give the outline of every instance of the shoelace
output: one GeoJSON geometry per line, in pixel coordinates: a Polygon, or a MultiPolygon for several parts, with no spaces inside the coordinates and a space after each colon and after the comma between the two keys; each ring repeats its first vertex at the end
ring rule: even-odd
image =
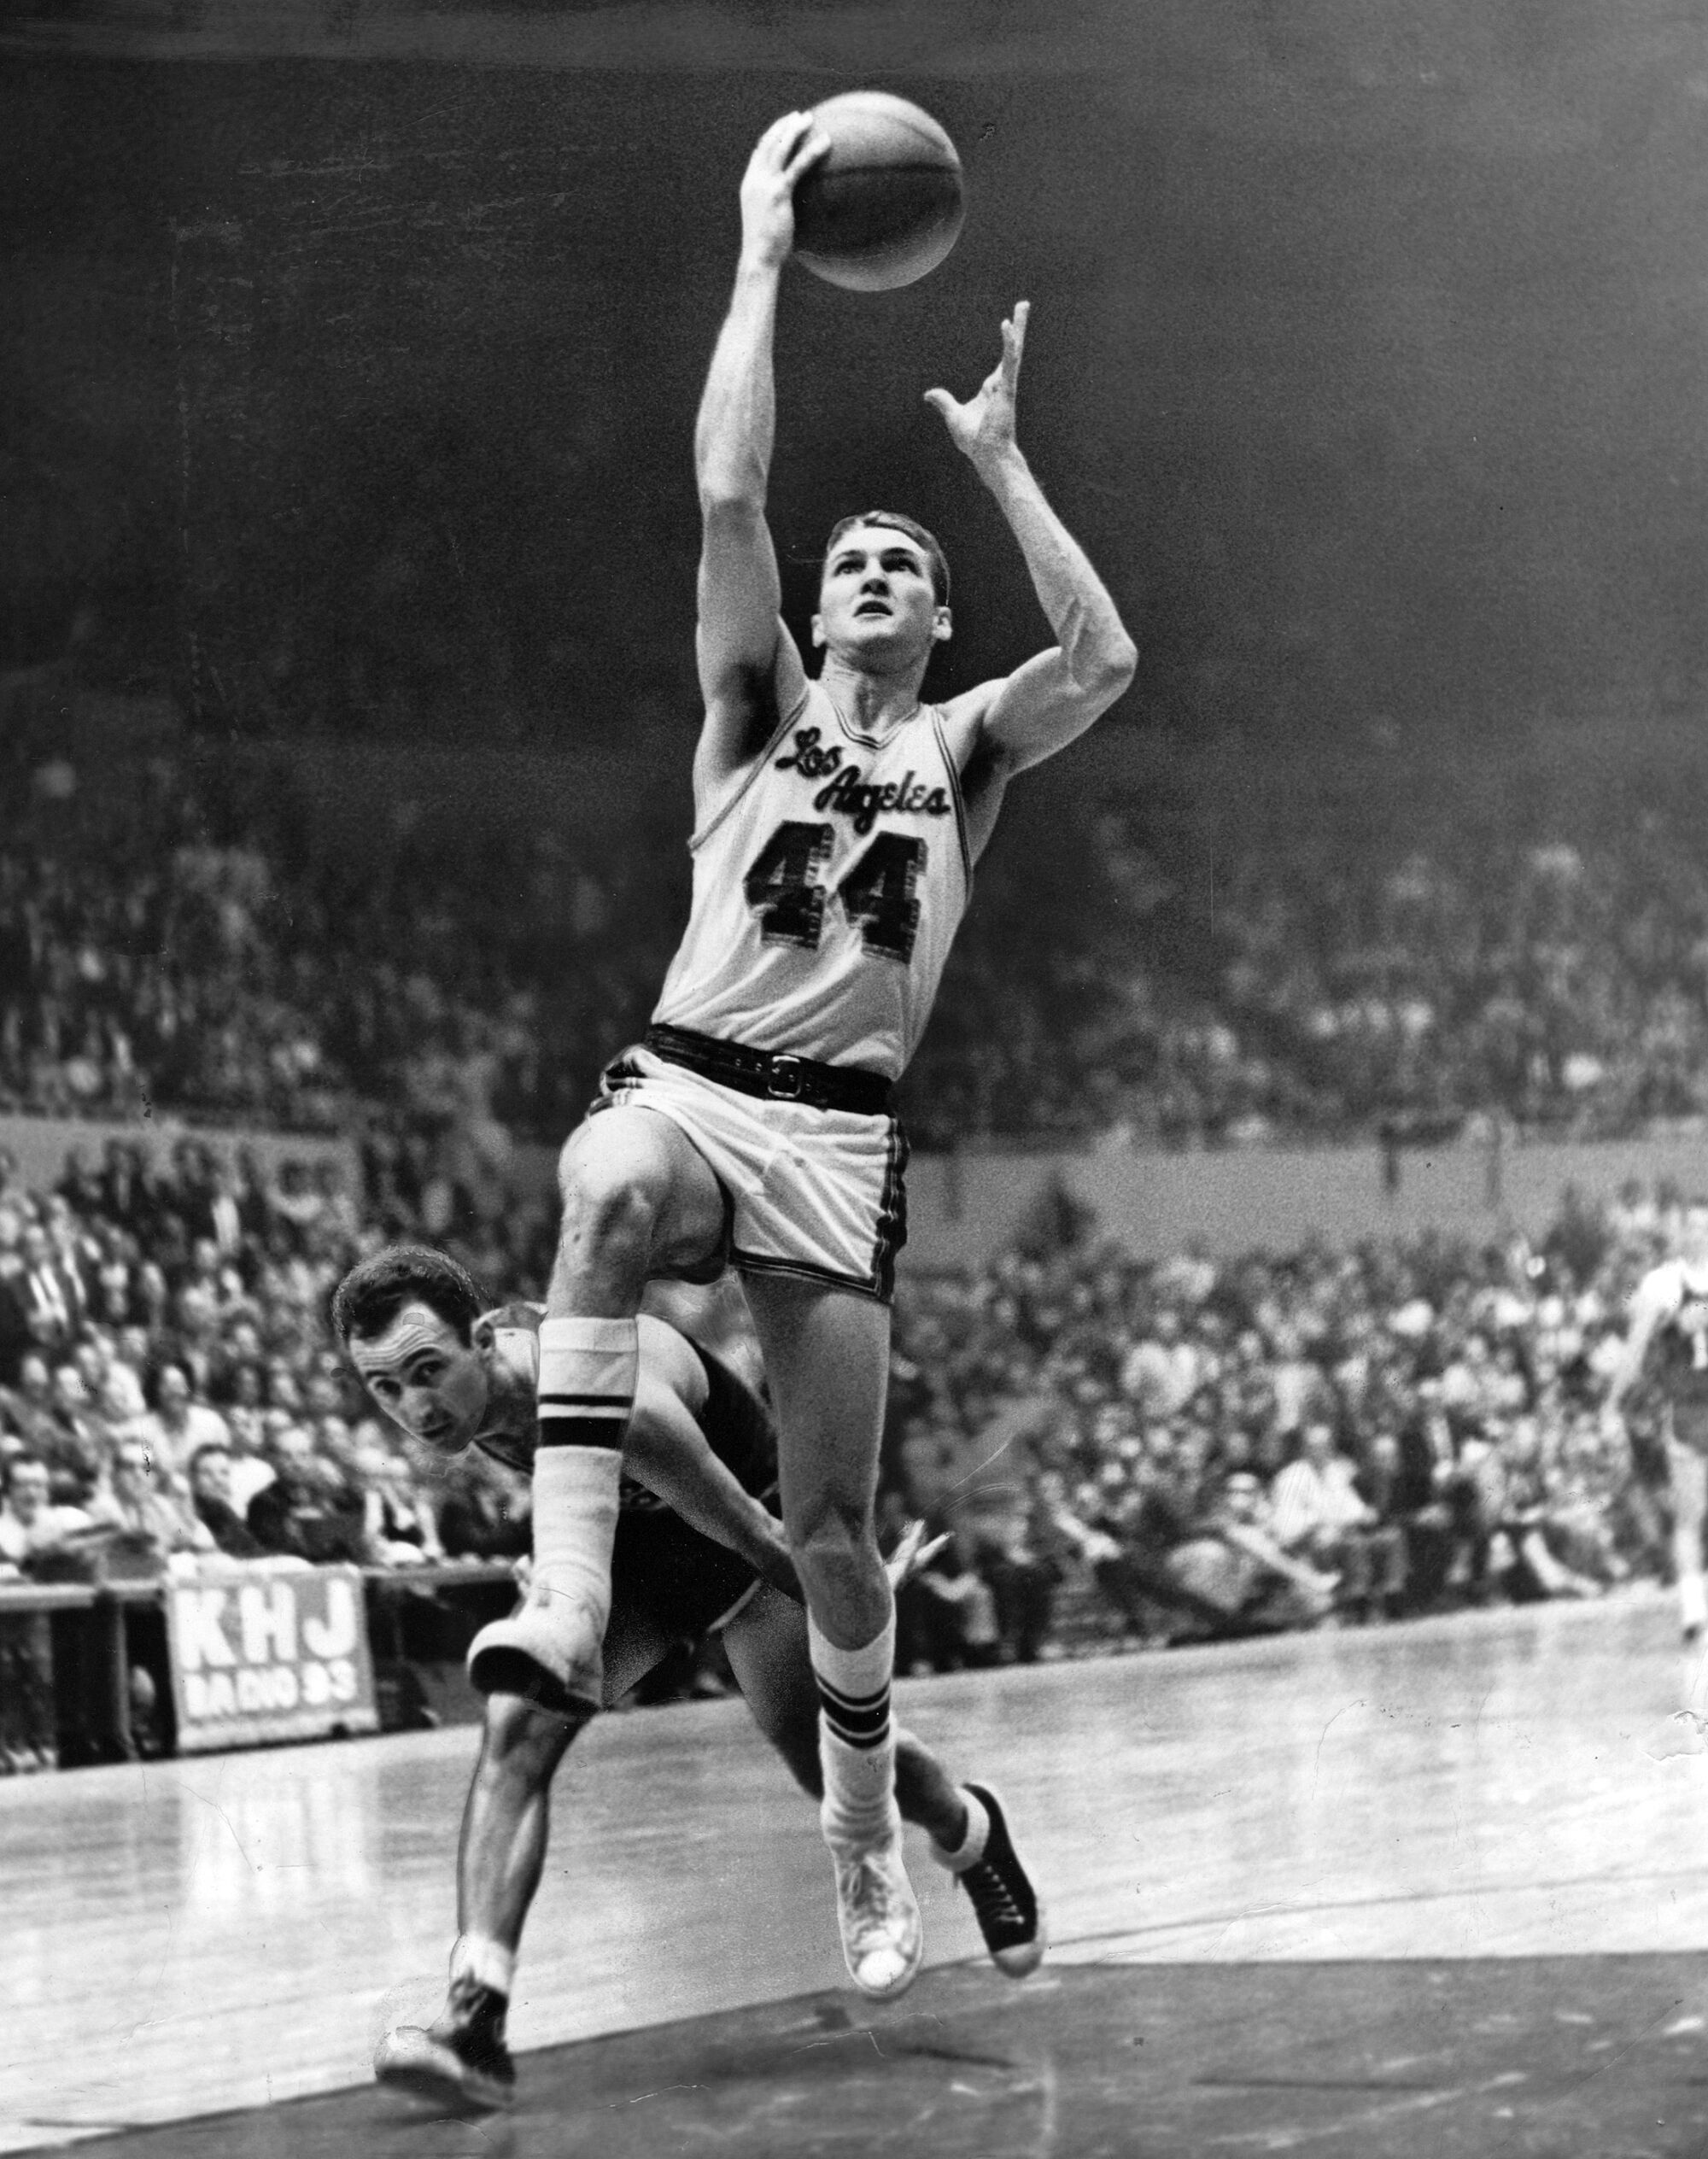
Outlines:
{"type": "Polygon", "coordinates": [[[862,1937],[867,1933],[888,1934],[893,1915],[900,1909],[900,1900],[894,1893],[892,1882],[887,1872],[873,1856],[863,1855],[847,1864],[856,1879],[846,1893],[846,1900],[863,1921],[862,1937]]]}
{"type": "Polygon", "coordinates": [[[1019,1928],[1025,1924],[1025,1916],[1006,1879],[988,1861],[981,1861],[966,1870],[960,1877],[978,1911],[992,1923],[1019,1928]]]}

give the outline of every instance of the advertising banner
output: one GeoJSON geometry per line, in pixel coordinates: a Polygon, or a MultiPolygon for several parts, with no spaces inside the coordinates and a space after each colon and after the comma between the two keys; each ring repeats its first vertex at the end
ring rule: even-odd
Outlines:
{"type": "Polygon", "coordinates": [[[168,1643],[180,1752],[214,1751],[348,1732],[374,1732],[378,1723],[361,1576],[353,1566],[328,1566],[172,1585],[167,1600],[168,1643]]]}

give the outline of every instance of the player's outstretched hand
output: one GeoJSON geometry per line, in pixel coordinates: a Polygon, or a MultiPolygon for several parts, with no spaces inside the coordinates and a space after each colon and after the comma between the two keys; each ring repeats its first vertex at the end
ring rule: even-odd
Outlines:
{"type": "Polygon", "coordinates": [[[997,365],[972,399],[960,403],[944,389],[936,387],[925,393],[925,401],[940,414],[953,442],[976,465],[999,459],[1015,448],[1017,386],[1031,303],[1022,299],[1002,326],[1003,352],[997,365]]]}
{"type": "Polygon", "coordinates": [[[892,1553],[886,1563],[892,1594],[899,1590],[906,1583],[921,1572],[950,1541],[946,1533],[927,1540],[924,1522],[915,1520],[908,1524],[892,1553]]]}
{"type": "Polygon", "coordinates": [[[808,113],[793,112],[781,116],[763,134],[752,154],[740,188],[744,258],[769,268],[780,265],[792,250],[794,238],[793,188],[801,176],[828,153],[832,144],[808,113]]]}

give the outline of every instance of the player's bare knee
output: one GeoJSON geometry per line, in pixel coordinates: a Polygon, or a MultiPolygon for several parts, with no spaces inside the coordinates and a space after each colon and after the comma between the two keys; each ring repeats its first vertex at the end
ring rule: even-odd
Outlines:
{"type": "Polygon", "coordinates": [[[789,1536],[791,1552],[804,1583],[834,1598],[869,1592],[883,1579],[883,1569],[869,1515],[856,1507],[843,1507],[830,1504],[811,1512],[798,1526],[792,1525],[789,1536]]]}
{"type": "Polygon", "coordinates": [[[582,1720],[547,1710],[521,1696],[495,1694],[487,1698],[482,1768],[489,1776],[519,1779],[532,1787],[548,1781],[582,1720]]]}
{"type": "Polygon", "coordinates": [[[668,1178],[662,1168],[626,1155],[614,1159],[571,1142],[559,1159],[559,1188],[564,1207],[560,1255],[572,1264],[627,1274],[646,1271],[659,1219],[669,1197],[668,1178]]]}
{"type": "Polygon", "coordinates": [[[810,1558],[819,1553],[833,1559],[843,1555],[864,1561],[875,1560],[878,1551],[874,1512],[863,1491],[847,1494],[830,1486],[797,1498],[790,1513],[787,1527],[792,1549],[810,1558]]]}

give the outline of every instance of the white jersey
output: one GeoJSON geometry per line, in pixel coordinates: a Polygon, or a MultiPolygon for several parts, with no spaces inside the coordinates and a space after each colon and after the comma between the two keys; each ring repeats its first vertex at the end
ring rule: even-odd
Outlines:
{"type": "Polygon", "coordinates": [[[694,865],[691,921],[667,975],[653,1020],[757,1048],[899,1076],[927,1021],[952,939],[970,896],[971,865],[959,782],[938,707],[923,706],[881,740],[849,727],[821,684],[814,681],[736,791],[717,808],[689,842],[694,865]]]}

